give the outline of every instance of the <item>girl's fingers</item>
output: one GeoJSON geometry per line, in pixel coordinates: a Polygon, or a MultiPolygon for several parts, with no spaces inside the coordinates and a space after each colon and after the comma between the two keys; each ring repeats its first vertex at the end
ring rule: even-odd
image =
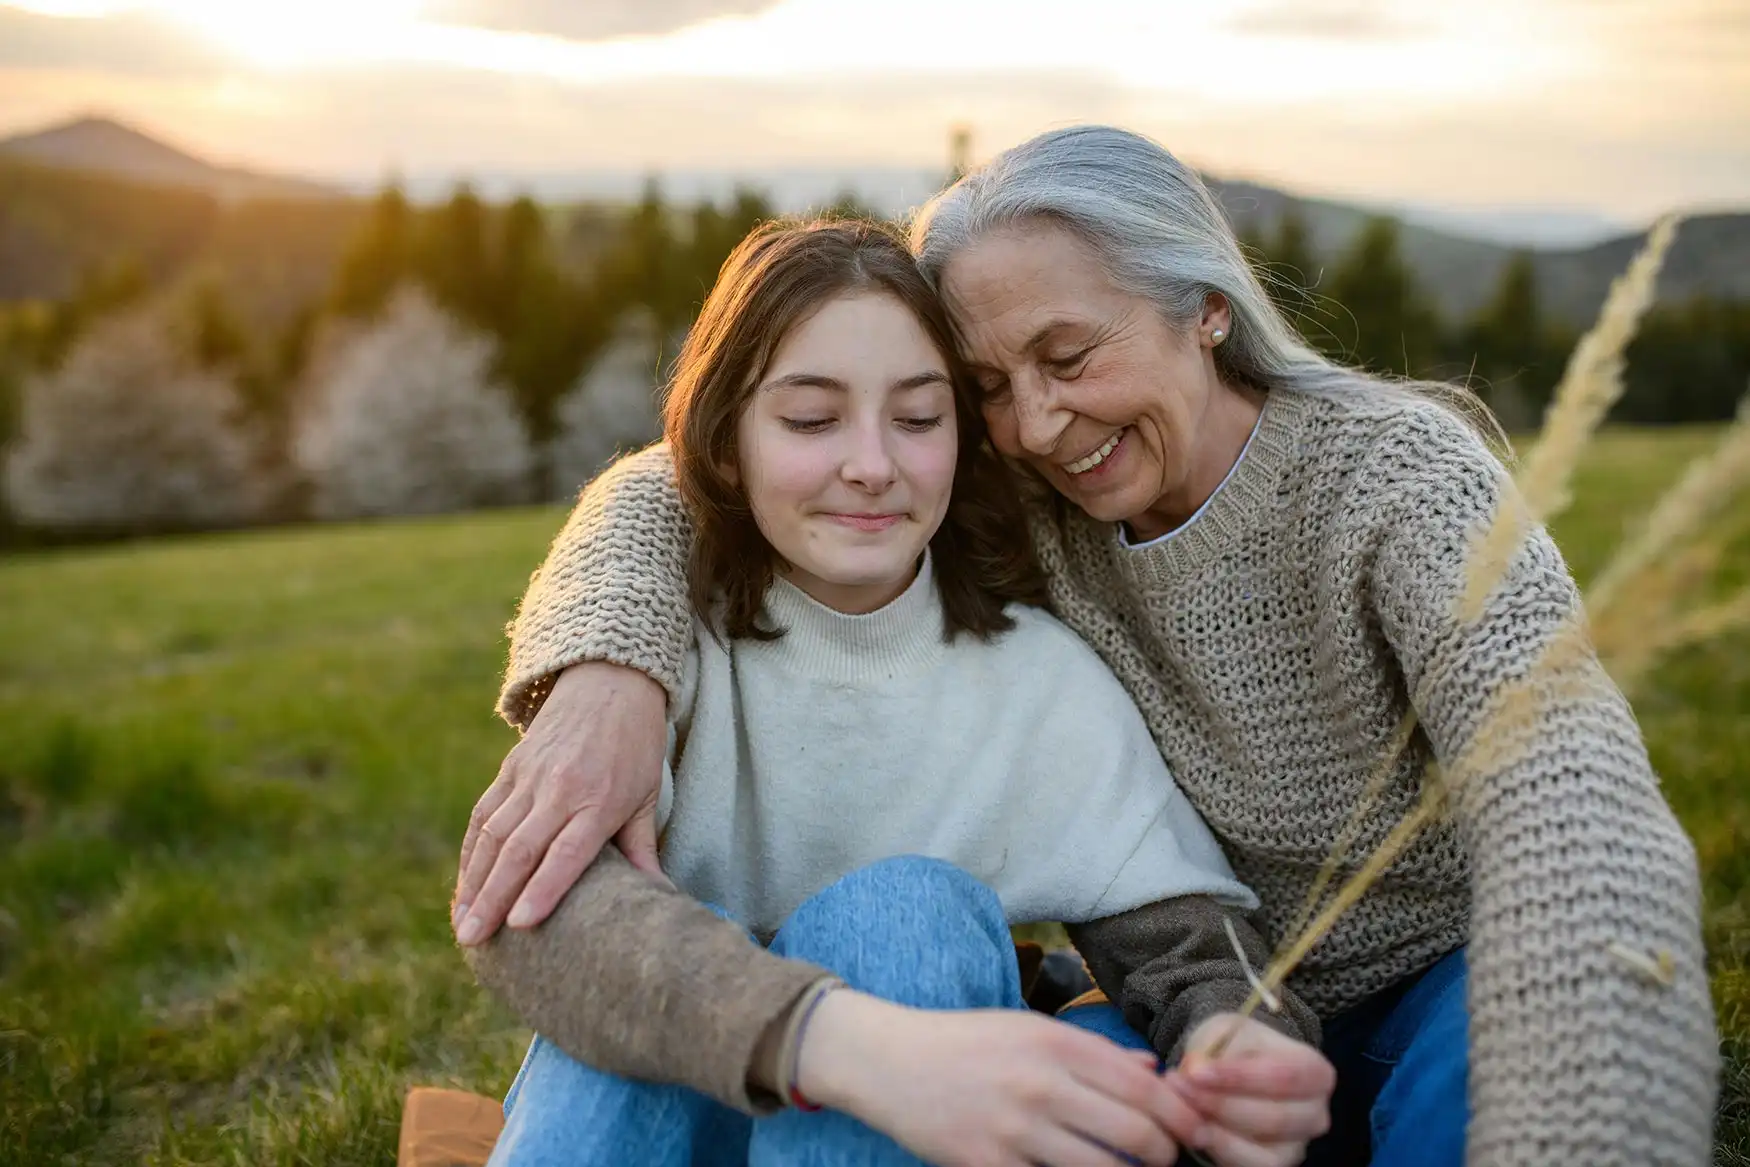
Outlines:
{"type": "Polygon", "coordinates": [[[1194,1142],[1204,1121],[1203,1117],[1174,1081],[1158,1072],[1158,1059],[1150,1053],[1142,1057],[1132,1056],[1142,1051],[1125,1050],[1102,1038],[1094,1037],[1097,1046],[1068,1064],[1076,1079],[1095,1092],[1152,1118],[1157,1126],[1178,1143],[1187,1144],[1194,1142]]]}
{"type": "Polygon", "coordinates": [[[1123,1152],[1147,1164],[1171,1164],[1177,1153],[1177,1144],[1148,1109],[1122,1102],[1099,1090],[1078,1082],[1074,1091],[1056,1098],[1051,1117],[1059,1126],[1077,1132],[1106,1149],[1109,1161],[1113,1153],[1123,1152]]]}
{"type": "Polygon", "coordinates": [[[1304,1146],[1298,1145],[1261,1146],[1221,1126],[1211,1126],[1201,1149],[1207,1158],[1211,1158],[1222,1167],[1291,1167],[1304,1159],[1304,1146]]]}
{"type": "MultiPolygon", "coordinates": [[[[1126,1161],[1113,1151],[1102,1147],[1067,1129],[1048,1122],[1040,1124],[1025,1137],[1021,1148],[1025,1162],[1053,1167],[1118,1167],[1126,1161]]],[[[1146,1159],[1147,1164],[1170,1164],[1171,1159],[1146,1159]]]]}

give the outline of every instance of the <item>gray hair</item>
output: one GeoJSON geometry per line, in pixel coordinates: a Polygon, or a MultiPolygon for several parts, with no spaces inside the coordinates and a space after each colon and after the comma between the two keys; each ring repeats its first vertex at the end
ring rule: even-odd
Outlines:
{"type": "Polygon", "coordinates": [[[1367,390],[1434,400],[1456,411],[1488,438],[1502,441],[1493,417],[1471,391],[1455,384],[1385,378],[1333,362],[1306,343],[1271,299],[1245,255],[1222,208],[1198,175],[1161,146],[1138,134],[1108,126],[1081,126],[1047,132],[1008,150],[933,198],[918,213],[910,229],[910,244],[926,277],[937,287],[948,261],[987,233],[1031,221],[1055,223],[1071,231],[1097,252],[1117,286],[1154,304],[1172,326],[1189,330],[1200,318],[1210,293],[1220,293],[1229,303],[1232,319],[1225,342],[1213,351],[1221,377],[1260,388],[1330,396],[1367,390]]]}

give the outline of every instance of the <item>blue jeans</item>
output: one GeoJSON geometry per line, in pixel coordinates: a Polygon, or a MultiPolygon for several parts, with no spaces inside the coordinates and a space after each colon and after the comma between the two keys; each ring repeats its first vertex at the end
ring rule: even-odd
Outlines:
{"type": "MultiPolygon", "coordinates": [[[[1332,1130],[1309,1147],[1306,1167],[1463,1167],[1467,1121],[1468,1017],[1465,1005],[1465,952],[1460,948],[1417,976],[1409,978],[1328,1021],[1321,1049],[1337,1070],[1338,1080],[1332,1103],[1332,1130]]],[[[1148,1043],[1126,1025],[1120,1011],[1110,1004],[1084,1006],[1061,1013],[1060,1018],[1134,1048],[1148,1048],[1148,1043]]]]}
{"type": "Polygon", "coordinates": [[[1324,1025],[1323,1051],[1337,1069],[1338,1081],[1332,1101],[1332,1131],[1309,1148],[1308,1167],[1336,1167],[1340,1164],[1371,1163],[1373,1167],[1463,1167],[1468,1118],[1468,1026],[1465,949],[1459,948],[1414,978],[1409,978],[1335,1017],[1324,1025]]]}
{"type": "MultiPolygon", "coordinates": [[[[820,1167],[917,1167],[921,1162],[887,1136],[842,1113],[787,1110],[755,1120],[686,1087],[633,1081],[587,1067],[537,1036],[505,1101],[506,1124],[491,1159],[491,1167],[638,1163],[661,1167],[786,1164],[820,1167]]],[[[829,968],[855,989],[922,1009],[1025,1008],[1010,933],[995,893],[952,865],[932,859],[904,857],[880,861],[846,876],[802,904],[776,934],[771,951],[829,968]]]]}

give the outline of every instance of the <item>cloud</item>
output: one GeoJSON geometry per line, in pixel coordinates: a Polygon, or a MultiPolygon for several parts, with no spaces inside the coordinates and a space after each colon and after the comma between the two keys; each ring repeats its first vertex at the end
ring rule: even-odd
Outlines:
{"type": "Polygon", "coordinates": [[[77,69],[150,77],[181,77],[219,74],[232,66],[218,51],[172,23],[145,13],[124,13],[106,17],[82,19],[42,15],[0,6],[0,68],[77,69]]]}
{"type": "MultiPolygon", "coordinates": [[[[945,164],[950,126],[968,123],[980,158],[1050,127],[1091,120],[1133,126],[1216,174],[1256,177],[1300,189],[1389,201],[1558,203],[1594,207],[1633,219],[1677,204],[1743,202],[1750,187],[1750,147],[1740,111],[1750,107],[1750,51],[1733,56],[1721,46],[1746,47],[1739,0],[1676,0],[1661,19],[1628,0],[1617,7],[1575,3],[1573,36],[1589,50],[1581,68],[1517,88],[1481,88],[1439,105],[1295,92],[1265,105],[1235,103],[1187,86],[1131,85],[1110,70],[1008,66],[976,71],[928,59],[903,70],[826,70],[793,77],[570,78],[406,62],[261,69],[219,58],[190,33],[137,17],[85,20],[32,17],[0,7],[0,133],[31,128],[76,113],[108,111],[216,159],[323,178],[374,180],[392,169],[411,175],[522,176],[700,170],[758,175],[798,166],[853,175],[866,167],[914,167],[934,173],[945,164]]],[[[1391,54],[1394,41],[1330,45],[1391,54]]],[[[1325,5],[1327,32],[1342,5],[1325,5]]],[[[503,13],[534,8],[508,0],[503,13]]]]}
{"type": "Polygon", "coordinates": [[[1425,26],[1405,18],[1402,13],[1374,0],[1266,0],[1241,11],[1224,22],[1228,30],[1245,35],[1305,39],[1362,42],[1396,41],[1415,36],[1427,30],[1425,26]]]}
{"type": "Polygon", "coordinates": [[[593,41],[625,36],[665,34],[711,18],[753,15],[776,6],[779,0],[440,0],[425,9],[431,20],[498,30],[540,33],[576,40],[593,41]]]}

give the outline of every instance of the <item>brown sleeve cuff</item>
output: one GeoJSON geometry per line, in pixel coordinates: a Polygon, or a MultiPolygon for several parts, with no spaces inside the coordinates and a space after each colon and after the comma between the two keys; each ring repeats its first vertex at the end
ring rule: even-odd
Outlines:
{"type": "Polygon", "coordinates": [[[608,847],[544,924],[528,931],[501,929],[491,941],[463,952],[479,980],[525,1022],[572,1057],[599,1070],[640,1081],[683,1084],[748,1114],[768,1113],[780,1104],[773,1096],[756,1097],[749,1081],[763,1036],[786,1019],[802,994],[831,976],[820,967],[775,956],[756,944],[743,929],[632,867],[614,848],[608,847]]]}
{"type": "MultiPolygon", "coordinates": [[[[1237,1011],[1251,992],[1245,965],[1260,973],[1268,962],[1269,950],[1241,913],[1205,896],[1181,896],[1067,929],[1100,988],[1121,1008],[1129,1025],[1146,1035],[1164,1059],[1178,1061],[1186,1040],[1199,1023],[1218,1013],[1237,1011]],[[1243,964],[1222,921],[1231,921],[1245,958],[1243,964]]],[[[1320,1038],[1319,1018],[1296,995],[1284,989],[1279,994],[1283,1008],[1279,1014],[1254,1013],[1260,1020],[1301,1041],[1317,1046],[1320,1038]]]]}

